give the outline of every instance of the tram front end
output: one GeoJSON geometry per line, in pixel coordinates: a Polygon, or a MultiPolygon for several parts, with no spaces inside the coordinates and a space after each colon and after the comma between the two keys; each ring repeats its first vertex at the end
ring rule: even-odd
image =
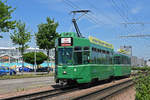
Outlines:
{"type": "Polygon", "coordinates": [[[88,69],[89,71],[88,67],[85,67],[83,63],[83,62],[88,61],[89,57],[89,46],[85,46],[85,45],[89,45],[88,40],[88,39],[83,38],[79,38],[75,36],[74,36],[71,32],[69,36],[73,36],[72,37],[68,37],[69,32],[65,35],[64,36],[65,32],[63,35],[61,33],[61,37],[57,39],[55,46],[56,46],[55,57],[56,66],[55,71],[55,79],[56,83],[66,84],[79,83],[84,83],[83,78],[84,80],[84,76],[85,78],[88,71],[89,73],[88,69]],[[82,51],[86,50],[85,51],[85,52],[82,51]]]}

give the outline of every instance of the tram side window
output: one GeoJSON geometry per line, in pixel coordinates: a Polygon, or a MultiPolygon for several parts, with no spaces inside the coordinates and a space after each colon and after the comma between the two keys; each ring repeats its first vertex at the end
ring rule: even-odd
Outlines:
{"type": "Polygon", "coordinates": [[[74,64],[82,64],[82,48],[80,47],[75,47],[74,50],[74,64]]]}
{"type": "Polygon", "coordinates": [[[122,58],[122,64],[127,64],[127,59],[124,55],[122,58]]]}
{"type": "Polygon", "coordinates": [[[101,54],[102,52],[102,62],[100,63],[105,64],[107,63],[106,58],[105,50],[102,50],[101,54]]]}
{"type": "Polygon", "coordinates": [[[101,49],[98,49],[98,56],[97,60],[98,64],[101,64],[102,62],[102,58],[101,49]]]}
{"type": "Polygon", "coordinates": [[[92,58],[91,56],[92,59],[92,63],[95,64],[96,64],[97,60],[97,57],[96,48],[92,48],[92,56],[91,54],[92,58]]]}
{"type": "Polygon", "coordinates": [[[58,65],[58,51],[56,47],[55,50],[55,64],[58,65]]]}
{"type": "Polygon", "coordinates": [[[130,58],[125,56],[123,58],[123,64],[130,64],[130,58]]]}
{"type": "Polygon", "coordinates": [[[83,62],[84,64],[88,64],[89,62],[89,47],[84,47],[83,56],[83,62]]]}
{"type": "Polygon", "coordinates": [[[121,60],[120,56],[115,56],[114,59],[114,64],[121,64],[121,60]]]}
{"type": "Polygon", "coordinates": [[[131,64],[131,58],[127,58],[127,64],[131,64]]]}

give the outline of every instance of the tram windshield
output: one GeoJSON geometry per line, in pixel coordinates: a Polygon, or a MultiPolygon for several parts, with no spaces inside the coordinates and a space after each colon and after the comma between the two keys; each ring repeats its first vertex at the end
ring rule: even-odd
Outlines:
{"type": "Polygon", "coordinates": [[[72,60],[72,48],[59,48],[58,51],[58,65],[72,65],[73,61],[72,60]]]}

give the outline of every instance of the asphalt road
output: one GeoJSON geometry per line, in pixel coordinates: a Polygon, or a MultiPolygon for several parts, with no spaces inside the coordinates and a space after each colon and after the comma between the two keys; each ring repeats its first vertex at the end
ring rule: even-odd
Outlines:
{"type": "Polygon", "coordinates": [[[48,86],[49,84],[49,86],[53,84],[55,84],[54,79],[54,77],[39,77],[35,78],[28,78],[18,79],[4,80],[0,80],[0,94],[2,94],[12,92],[21,91],[23,89],[28,89],[35,88],[43,86],[48,86]]]}

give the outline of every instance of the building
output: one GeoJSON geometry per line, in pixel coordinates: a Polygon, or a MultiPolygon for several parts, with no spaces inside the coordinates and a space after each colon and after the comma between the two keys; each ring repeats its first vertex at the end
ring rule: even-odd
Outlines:
{"type": "MultiPolygon", "coordinates": [[[[19,51],[16,47],[0,47],[0,62],[9,62],[7,61],[14,62],[12,61],[16,62],[16,60],[20,60],[21,56],[20,52],[19,51]]],[[[34,51],[38,52],[42,52],[47,55],[46,52],[46,50],[44,50],[37,48],[29,48],[25,50],[25,53],[32,52],[36,52],[34,51]]],[[[50,59],[54,59],[55,53],[54,54],[55,50],[53,49],[51,49],[50,52],[49,57],[50,55],[50,59]]]]}
{"type": "Polygon", "coordinates": [[[145,61],[143,58],[139,58],[135,56],[132,56],[131,59],[131,66],[138,67],[148,66],[147,65],[146,59],[145,61]]]}

